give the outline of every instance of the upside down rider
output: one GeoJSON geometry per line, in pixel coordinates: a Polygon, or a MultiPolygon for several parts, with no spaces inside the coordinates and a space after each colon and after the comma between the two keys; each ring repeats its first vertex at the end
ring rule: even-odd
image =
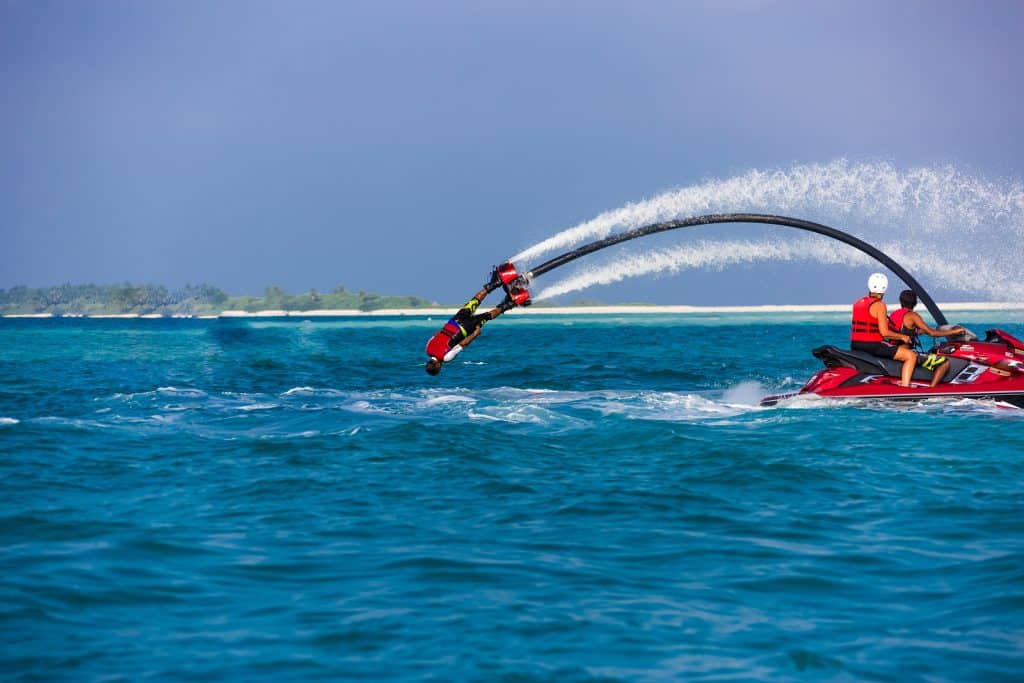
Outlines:
{"type": "Polygon", "coordinates": [[[478,315],[476,311],[483,299],[493,290],[503,286],[503,275],[509,279],[516,274],[511,264],[504,264],[493,271],[490,280],[431,338],[426,347],[426,353],[430,357],[425,366],[426,373],[437,376],[445,362],[451,361],[467,346],[480,335],[484,324],[518,305],[529,305],[529,296],[526,290],[509,289],[506,297],[497,307],[478,315]]]}

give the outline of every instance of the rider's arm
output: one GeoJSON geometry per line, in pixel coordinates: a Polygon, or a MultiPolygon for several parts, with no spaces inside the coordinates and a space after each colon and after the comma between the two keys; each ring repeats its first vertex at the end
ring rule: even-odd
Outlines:
{"type": "Polygon", "coordinates": [[[453,359],[480,334],[482,328],[478,326],[474,332],[450,349],[448,351],[443,358],[444,362],[449,362],[453,359]]]}
{"type": "Polygon", "coordinates": [[[913,328],[922,332],[932,337],[940,337],[956,335],[963,332],[963,328],[958,326],[947,330],[940,330],[931,328],[925,323],[920,315],[915,312],[907,314],[910,323],[913,328]]]}
{"type": "Polygon", "coordinates": [[[479,336],[482,330],[482,326],[478,326],[473,332],[460,342],[459,342],[458,346],[462,347],[466,347],[475,339],[479,336]]]}
{"type": "Polygon", "coordinates": [[[876,317],[881,335],[885,338],[898,339],[910,344],[910,336],[891,330],[888,323],[887,310],[884,303],[880,301],[876,301],[870,305],[874,308],[876,317]]]}

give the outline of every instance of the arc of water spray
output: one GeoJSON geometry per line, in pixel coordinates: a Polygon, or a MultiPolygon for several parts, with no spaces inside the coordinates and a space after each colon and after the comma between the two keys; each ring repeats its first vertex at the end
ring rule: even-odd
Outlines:
{"type": "MultiPolygon", "coordinates": [[[[629,278],[668,272],[674,274],[687,270],[702,268],[722,268],[729,265],[767,261],[813,261],[826,264],[849,266],[868,266],[872,261],[854,250],[812,239],[794,241],[776,240],[754,241],[750,240],[702,241],[679,246],[627,254],[598,266],[585,267],[560,280],[546,286],[534,295],[535,300],[540,301],[569,294],[589,287],[613,284],[629,278]]],[[[883,243],[878,247],[899,262],[912,265],[914,271],[945,281],[955,281],[960,275],[960,266],[941,258],[922,258],[906,251],[902,246],[892,243],[883,243]]],[[[1024,283],[982,281],[971,289],[996,299],[1003,298],[1024,302],[1024,283]]]]}
{"type": "MultiPolygon", "coordinates": [[[[886,251],[899,248],[901,261],[938,279],[938,283],[951,288],[982,293],[997,299],[1024,299],[1024,263],[1019,256],[1019,244],[1024,238],[1024,184],[1018,179],[994,181],[949,166],[901,170],[886,162],[852,163],[842,159],[824,164],[799,165],[785,170],[753,170],[728,180],[715,180],[665,193],[605,213],[544,240],[512,257],[513,262],[533,261],[545,254],[577,245],[589,239],[600,239],[647,224],[718,211],[750,210],[797,213],[826,221],[856,225],[858,235],[866,240],[887,245],[886,251]]],[[[627,264],[616,262],[609,269],[628,268],[627,264]]],[[[781,235],[773,244],[794,241],[781,235]]],[[[809,253],[808,258],[821,260],[819,253],[809,253]]],[[[553,287],[543,291],[539,296],[547,295],[553,287]]]]}
{"type": "Polygon", "coordinates": [[[535,295],[536,300],[545,300],[597,285],[608,285],[633,277],[650,274],[669,272],[674,274],[684,270],[700,268],[721,268],[728,265],[761,261],[780,261],[813,260],[831,264],[868,264],[871,260],[854,250],[840,248],[833,244],[811,239],[792,242],[740,240],[717,241],[702,241],[692,244],[630,254],[597,267],[587,267],[564,279],[547,286],[535,295]]]}
{"type": "Polygon", "coordinates": [[[849,245],[870,256],[890,270],[914,291],[939,325],[946,324],[946,319],[927,291],[896,261],[872,245],[854,236],[826,225],[792,217],[750,213],[730,213],[705,215],[641,226],[588,244],[555,257],[531,269],[524,277],[528,281],[587,255],[620,243],[651,235],[675,230],[728,223],[747,223],[771,225],[796,229],[825,236],[849,245]]]}
{"type": "MultiPolygon", "coordinates": [[[[541,241],[511,257],[512,262],[531,261],[551,252],[638,226],[695,215],[736,211],[808,215],[834,222],[862,222],[879,229],[901,228],[917,235],[944,235],[953,229],[975,235],[1000,227],[1019,239],[1024,237],[1024,184],[1019,179],[996,182],[960,171],[952,166],[898,170],[891,162],[855,163],[842,159],[824,164],[797,165],[785,170],[754,170],[726,180],[716,180],[673,190],[601,214],[541,241]]],[[[871,240],[878,234],[865,234],[871,240]]]]}

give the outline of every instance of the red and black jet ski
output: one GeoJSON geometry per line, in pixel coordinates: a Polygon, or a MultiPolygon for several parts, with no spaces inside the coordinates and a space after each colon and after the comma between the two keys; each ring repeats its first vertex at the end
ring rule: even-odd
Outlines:
{"type": "Polygon", "coordinates": [[[945,358],[950,365],[941,383],[931,388],[932,372],[918,365],[913,375],[910,387],[900,387],[902,362],[880,358],[867,353],[826,346],[813,349],[813,355],[822,360],[826,367],[818,372],[797,392],[768,396],[761,400],[761,406],[772,406],[786,399],[802,395],[813,395],[832,398],[876,400],[918,400],[948,397],[993,400],[1024,408],[1024,343],[1002,330],[994,329],[987,331],[983,342],[971,333],[940,344],[931,352],[945,358]]]}

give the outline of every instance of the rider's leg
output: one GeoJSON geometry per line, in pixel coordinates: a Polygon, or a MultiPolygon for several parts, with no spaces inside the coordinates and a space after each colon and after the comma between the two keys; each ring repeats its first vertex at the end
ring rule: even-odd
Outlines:
{"type": "Polygon", "coordinates": [[[947,372],[949,367],[949,363],[947,360],[937,367],[934,371],[930,386],[935,387],[939,384],[947,372]]]}
{"type": "Polygon", "coordinates": [[[894,357],[895,360],[903,361],[903,366],[901,376],[901,386],[905,387],[909,387],[913,372],[916,366],[917,359],[917,355],[913,350],[906,346],[900,346],[894,357]]]}

